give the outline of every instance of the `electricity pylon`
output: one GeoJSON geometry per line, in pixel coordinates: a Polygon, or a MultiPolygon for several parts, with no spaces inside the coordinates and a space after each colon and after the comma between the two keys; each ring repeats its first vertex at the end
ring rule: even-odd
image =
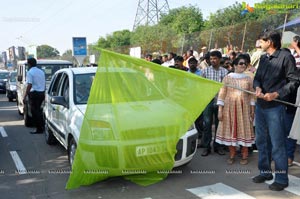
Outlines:
{"type": "Polygon", "coordinates": [[[165,14],[169,12],[169,8],[168,1],[166,0],[139,0],[138,6],[135,18],[134,27],[133,25],[133,30],[135,30],[138,26],[143,25],[152,25],[157,24],[160,18],[161,14],[165,14]]]}

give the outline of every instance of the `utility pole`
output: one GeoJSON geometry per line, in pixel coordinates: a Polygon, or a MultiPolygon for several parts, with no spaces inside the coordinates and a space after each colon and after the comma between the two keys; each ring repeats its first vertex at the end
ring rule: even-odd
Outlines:
{"type": "Polygon", "coordinates": [[[160,19],[161,14],[164,14],[169,12],[169,8],[168,1],[166,0],[139,0],[133,28],[134,31],[138,26],[143,25],[153,25],[158,23],[160,19]]]}

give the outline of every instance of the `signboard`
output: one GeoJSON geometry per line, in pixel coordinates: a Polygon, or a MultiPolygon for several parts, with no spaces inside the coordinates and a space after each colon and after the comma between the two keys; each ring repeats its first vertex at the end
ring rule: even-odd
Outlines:
{"type": "Polygon", "coordinates": [[[89,59],[90,64],[95,64],[95,55],[91,55],[90,54],[89,59]]]}
{"type": "Polygon", "coordinates": [[[74,37],[72,38],[73,42],[73,56],[86,56],[87,54],[87,46],[86,37],[74,37]]]}
{"type": "Polygon", "coordinates": [[[18,54],[18,60],[25,60],[26,59],[25,56],[25,48],[23,47],[18,47],[18,52],[17,50],[18,54]]]}
{"type": "Polygon", "coordinates": [[[13,63],[9,62],[8,61],[7,66],[8,68],[13,67],[13,63]]]}
{"type": "Polygon", "coordinates": [[[132,47],[134,48],[130,48],[130,56],[134,57],[141,58],[141,47],[132,47]]]}
{"type": "Polygon", "coordinates": [[[7,54],[4,50],[4,52],[2,52],[2,59],[5,64],[8,60],[7,59],[7,54]]]}
{"type": "Polygon", "coordinates": [[[9,48],[9,59],[10,61],[14,61],[15,59],[15,47],[13,46],[9,48]]]}

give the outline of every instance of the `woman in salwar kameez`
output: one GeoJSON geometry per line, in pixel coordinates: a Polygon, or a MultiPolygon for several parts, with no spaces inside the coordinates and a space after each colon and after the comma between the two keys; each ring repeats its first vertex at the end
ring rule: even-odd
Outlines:
{"type": "Polygon", "coordinates": [[[236,146],[242,146],[242,158],[240,162],[243,165],[248,163],[248,148],[251,147],[255,140],[252,123],[254,115],[255,101],[254,95],[242,91],[233,87],[235,87],[254,92],[253,85],[253,80],[247,75],[243,72],[246,70],[246,60],[241,57],[237,57],[233,62],[235,73],[229,73],[223,80],[224,85],[219,92],[217,105],[219,106],[219,110],[218,116],[220,121],[218,126],[216,138],[216,142],[223,144],[229,147],[230,156],[226,163],[233,164],[236,153],[236,146]],[[226,86],[227,85],[231,85],[232,87],[226,86]]]}

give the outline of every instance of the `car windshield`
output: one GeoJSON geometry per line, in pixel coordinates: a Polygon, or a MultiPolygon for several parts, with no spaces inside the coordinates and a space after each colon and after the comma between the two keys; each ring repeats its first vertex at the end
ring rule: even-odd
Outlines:
{"type": "MultiPolygon", "coordinates": [[[[121,85],[116,87],[121,89],[115,89],[113,92],[105,86],[100,86],[102,87],[97,89],[100,94],[101,92],[101,97],[102,103],[118,103],[125,102],[142,101],[157,100],[164,99],[160,91],[144,76],[137,73],[129,72],[125,73],[105,73],[100,79],[101,85],[107,85],[108,80],[115,79],[119,81],[116,83],[121,85]],[[129,88],[124,85],[136,85],[133,87],[129,88]],[[134,98],[130,97],[132,96],[127,93],[133,93],[135,94],[134,98]],[[118,96],[113,98],[112,96],[118,96]]],[[[75,104],[86,104],[88,99],[93,79],[95,74],[81,74],[75,76],[75,89],[74,98],[75,104]]]]}
{"type": "Polygon", "coordinates": [[[9,74],[8,72],[0,72],[0,79],[7,79],[9,74]]]}
{"type": "Polygon", "coordinates": [[[16,77],[17,73],[11,73],[10,76],[10,82],[16,82],[16,77]]]}
{"type": "Polygon", "coordinates": [[[90,73],[88,74],[79,74],[75,75],[74,80],[74,103],[77,104],[86,104],[89,96],[90,91],[95,74],[96,73],[90,73]]]}
{"type": "Polygon", "coordinates": [[[38,64],[38,67],[42,69],[45,73],[46,79],[46,81],[50,81],[54,73],[59,70],[63,68],[68,68],[73,67],[69,64],[51,64],[53,65],[49,64],[45,65],[38,64]]]}

